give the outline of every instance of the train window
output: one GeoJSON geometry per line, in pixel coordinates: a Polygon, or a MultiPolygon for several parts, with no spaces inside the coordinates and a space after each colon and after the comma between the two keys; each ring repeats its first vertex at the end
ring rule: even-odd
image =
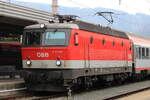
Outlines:
{"type": "Polygon", "coordinates": [[[141,48],[140,47],[141,57],[139,58],[145,59],[149,59],[149,48],[143,48],[145,47],[141,48]]]}
{"type": "Polygon", "coordinates": [[[90,42],[92,45],[93,41],[93,36],[91,36],[90,38],[90,42]]]}
{"type": "Polygon", "coordinates": [[[28,45],[40,45],[41,43],[41,33],[39,32],[26,32],[25,39],[25,43],[23,44],[28,45]]]}
{"type": "Polygon", "coordinates": [[[14,43],[19,43],[20,41],[20,34],[18,32],[17,34],[13,33],[9,32],[11,33],[7,32],[8,33],[1,32],[0,35],[0,42],[3,43],[11,43],[9,42],[14,43]]]}
{"type": "Polygon", "coordinates": [[[149,56],[149,48],[146,48],[146,57],[148,60],[149,56]]]}
{"type": "Polygon", "coordinates": [[[136,48],[136,58],[139,58],[139,48],[136,48]]]}
{"type": "Polygon", "coordinates": [[[112,41],[112,46],[116,45],[115,44],[115,40],[112,41]]]}
{"type": "Polygon", "coordinates": [[[79,42],[79,38],[78,33],[75,33],[74,36],[74,45],[77,46],[78,46],[79,42]]]}
{"type": "Polygon", "coordinates": [[[66,37],[65,32],[45,32],[45,39],[44,44],[47,45],[65,45],[66,39],[66,37]]]}
{"type": "Polygon", "coordinates": [[[105,39],[103,37],[102,41],[102,45],[106,44],[105,43],[105,39]]]}
{"type": "Polygon", "coordinates": [[[142,48],[142,58],[145,58],[145,48],[142,48]]]}
{"type": "Polygon", "coordinates": [[[123,47],[124,46],[124,42],[122,40],[121,46],[123,47]]]}
{"type": "Polygon", "coordinates": [[[139,59],[141,59],[141,47],[139,47],[139,59]]]}

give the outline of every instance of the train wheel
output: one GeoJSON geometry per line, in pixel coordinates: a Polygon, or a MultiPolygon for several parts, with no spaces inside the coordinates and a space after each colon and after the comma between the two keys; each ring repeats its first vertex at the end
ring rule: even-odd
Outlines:
{"type": "Polygon", "coordinates": [[[85,77],[84,84],[85,84],[85,88],[88,90],[89,89],[93,86],[92,79],[91,77],[85,77]]]}
{"type": "Polygon", "coordinates": [[[126,83],[124,82],[128,79],[129,75],[126,73],[122,73],[124,74],[120,74],[114,75],[114,82],[120,85],[124,83],[126,83]]]}

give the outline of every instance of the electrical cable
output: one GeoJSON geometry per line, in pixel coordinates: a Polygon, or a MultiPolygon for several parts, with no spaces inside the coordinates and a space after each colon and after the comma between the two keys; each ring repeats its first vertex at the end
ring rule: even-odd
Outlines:
{"type": "MultiPolygon", "coordinates": [[[[105,14],[104,13],[100,15],[103,17],[104,19],[109,22],[109,24],[113,24],[114,21],[113,18],[114,16],[113,15],[126,15],[125,13],[119,13],[117,14],[113,12],[111,14],[109,12],[111,12],[109,11],[109,12],[108,11],[105,11],[106,13],[105,14]],[[110,16],[109,18],[108,17],[106,17],[108,14],[110,16]],[[108,13],[107,12],[108,12],[108,13]]],[[[95,13],[98,13],[99,12],[92,8],[84,4],[82,4],[72,0],[66,0],[75,4],[79,5],[79,6],[83,6],[83,7],[89,8],[94,11],[95,13]]],[[[96,14],[95,15],[79,15],[79,16],[96,16],[96,14]]],[[[121,1],[121,0],[120,0],[121,1]]]]}

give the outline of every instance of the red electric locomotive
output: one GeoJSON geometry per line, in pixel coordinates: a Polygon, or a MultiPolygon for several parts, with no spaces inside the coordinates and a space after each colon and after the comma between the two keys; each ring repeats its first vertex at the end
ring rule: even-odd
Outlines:
{"type": "Polygon", "coordinates": [[[22,56],[23,62],[23,67],[25,71],[25,81],[29,90],[34,91],[62,91],[67,90],[68,87],[77,86],[83,85],[89,87],[95,82],[100,79],[107,81],[111,81],[115,79],[124,79],[131,75],[132,71],[133,59],[132,50],[132,41],[128,37],[126,33],[106,27],[98,25],[91,24],[86,22],[78,21],[72,21],[74,22],[62,23],[49,23],[33,25],[26,27],[23,35],[22,56]]]}

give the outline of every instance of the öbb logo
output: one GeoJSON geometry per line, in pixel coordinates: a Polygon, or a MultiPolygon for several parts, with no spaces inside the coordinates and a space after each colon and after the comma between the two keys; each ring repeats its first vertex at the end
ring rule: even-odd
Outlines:
{"type": "Polygon", "coordinates": [[[41,58],[48,57],[49,57],[49,54],[47,53],[37,52],[37,57],[41,58]]]}

